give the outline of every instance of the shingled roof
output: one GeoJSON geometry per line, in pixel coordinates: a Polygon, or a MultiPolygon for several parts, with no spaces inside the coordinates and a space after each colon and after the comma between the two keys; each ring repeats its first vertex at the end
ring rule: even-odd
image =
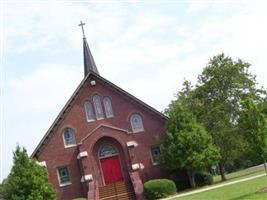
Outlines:
{"type": "Polygon", "coordinates": [[[93,72],[97,74],[99,74],[98,70],[96,66],[95,62],[90,50],[89,46],[85,37],[83,39],[83,46],[84,62],[84,76],[86,76],[89,72],[93,72]]]}

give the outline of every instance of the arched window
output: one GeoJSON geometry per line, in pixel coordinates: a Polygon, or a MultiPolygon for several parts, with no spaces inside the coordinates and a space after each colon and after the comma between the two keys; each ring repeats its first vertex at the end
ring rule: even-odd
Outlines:
{"type": "Polygon", "coordinates": [[[133,114],[130,119],[131,124],[132,128],[132,129],[134,133],[143,131],[144,129],[142,119],[140,115],[138,114],[133,114]]]}
{"type": "Polygon", "coordinates": [[[88,121],[94,121],[94,115],[92,105],[90,101],[86,101],[84,104],[85,112],[86,112],[86,116],[88,121]]]}
{"type": "Polygon", "coordinates": [[[93,101],[96,114],[96,118],[99,119],[105,118],[104,117],[104,116],[101,103],[100,98],[98,95],[94,95],[96,96],[93,96],[93,101]]]}
{"type": "Polygon", "coordinates": [[[105,110],[106,117],[109,118],[113,117],[113,112],[110,98],[108,97],[104,97],[103,101],[105,110]]]}
{"type": "Polygon", "coordinates": [[[107,157],[118,154],[118,150],[113,146],[109,144],[106,144],[102,146],[99,152],[99,158],[107,157]]]}
{"type": "Polygon", "coordinates": [[[63,136],[64,138],[64,142],[65,146],[69,146],[76,145],[76,142],[74,133],[73,129],[69,128],[66,128],[64,131],[63,136]]]}

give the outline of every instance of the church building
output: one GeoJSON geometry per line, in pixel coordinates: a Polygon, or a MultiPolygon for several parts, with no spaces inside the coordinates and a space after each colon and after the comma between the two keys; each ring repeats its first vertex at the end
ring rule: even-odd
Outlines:
{"type": "MultiPolygon", "coordinates": [[[[57,199],[64,200],[71,200],[80,197],[91,199],[144,199],[143,194],[143,184],[150,179],[163,178],[169,178],[168,174],[161,171],[156,161],[157,156],[160,154],[159,140],[166,136],[164,129],[167,117],[158,111],[101,76],[96,65],[88,45],[86,38],[83,32],[84,75],[83,79],[57,117],[34,151],[32,155],[37,159],[39,164],[47,169],[50,181],[57,191],[57,199]]],[[[81,22],[82,29],[84,24],[81,22]]]]}

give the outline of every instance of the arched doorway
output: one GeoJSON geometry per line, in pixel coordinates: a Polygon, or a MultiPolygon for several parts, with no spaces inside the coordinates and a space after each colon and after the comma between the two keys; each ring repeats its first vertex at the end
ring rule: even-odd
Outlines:
{"type": "Polygon", "coordinates": [[[123,176],[120,158],[118,149],[116,147],[109,143],[105,143],[101,145],[98,153],[98,157],[99,159],[105,185],[111,184],[116,182],[123,181],[123,176]]]}

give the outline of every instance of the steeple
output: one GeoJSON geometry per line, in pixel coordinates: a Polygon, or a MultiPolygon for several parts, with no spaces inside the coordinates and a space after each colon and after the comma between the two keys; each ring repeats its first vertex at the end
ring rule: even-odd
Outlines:
{"type": "Polygon", "coordinates": [[[89,72],[93,72],[99,74],[98,70],[95,63],[92,55],[88,44],[84,33],[84,29],[83,26],[86,24],[81,21],[79,25],[80,26],[82,27],[83,36],[83,46],[84,62],[84,76],[86,76],[89,72]]]}

